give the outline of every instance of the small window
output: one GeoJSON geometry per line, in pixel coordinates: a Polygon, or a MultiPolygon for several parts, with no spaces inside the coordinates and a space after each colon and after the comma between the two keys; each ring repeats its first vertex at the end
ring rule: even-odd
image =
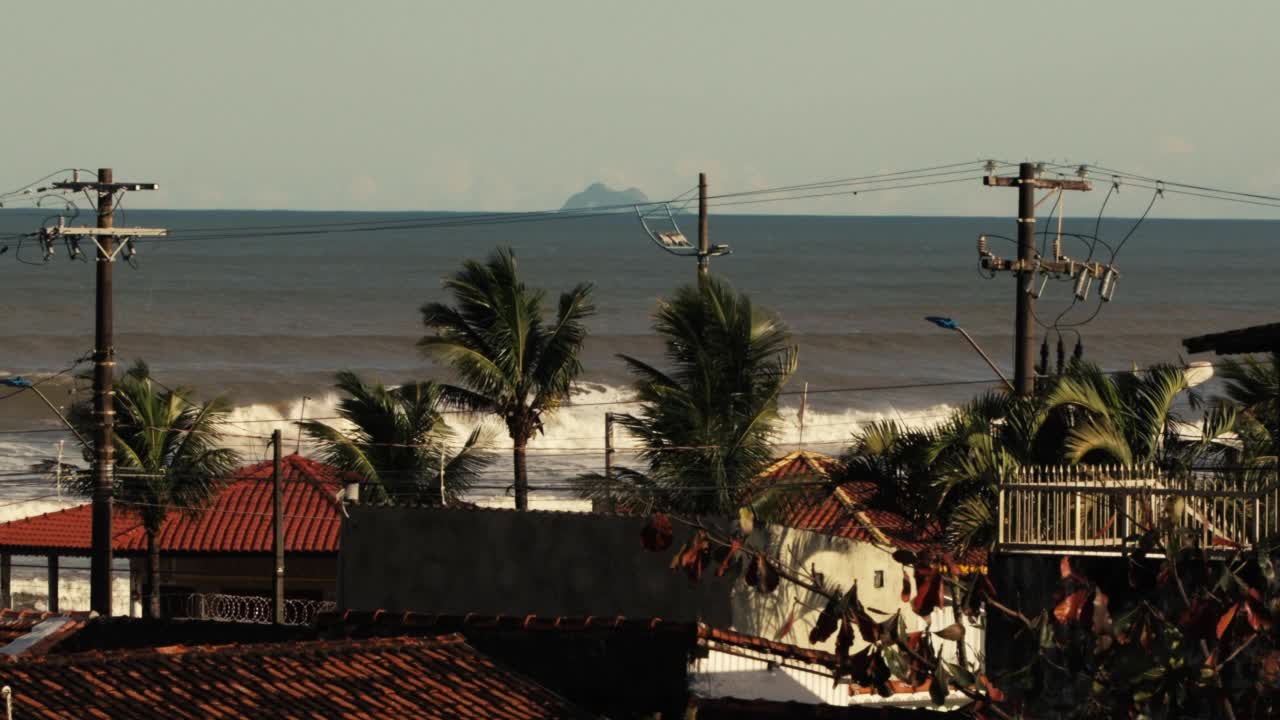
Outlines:
{"type": "Polygon", "coordinates": [[[880,570],[876,570],[874,573],[874,577],[873,586],[876,588],[880,588],[884,587],[885,583],[884,571],[880,570]]]}

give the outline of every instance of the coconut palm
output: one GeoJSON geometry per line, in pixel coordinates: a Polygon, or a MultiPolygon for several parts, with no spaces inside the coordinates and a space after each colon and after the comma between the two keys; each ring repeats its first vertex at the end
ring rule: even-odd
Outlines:
{"type": "Polygon", "coordinates": [[[933,433],[908,427],[896,421],[880,421],[867,424],[855,434],[852,446],[842,455],[840,463],[832,473],[833,484],[838,485],[850,482],[872,483],[878,488],[867,504],[867,508],[890,511],[908,518],[923,527],[935,518],[939,500],[929,465],[930,450],[934,439],[933,433]]]}
{"type": "Polygon", "coordinates": [[[317,421],[299,423],[305,433],[317,443],[320,455],[325,462],[360,477],[368,489],[370,502],[441,504],[460,499],[490,459],[478,450],[482,436],[480,428],[472,431],[458,450],[452,451],[448,446],[456,436],[440,414],[443,394],[439,385],[431,382],[410,383],[390,389],[379,382],[368,384],[352,371],[342,371],[337,374],[336,388],[345,395],[338,403],[337,412],[352,428],[342,429],[317,421]]]}
{"type": "Polygon", "coordinates": [[[543,429],[543,420],[565,402],[581,369],[580,354],[587,332],[583,321],[593,313],[590,284],[580,284],[560,296],[555,317],[544,319],[544,291],[528,288],[518,276],[515,254],[509,249],[499,249],[483,262],[469,260],[443,284],[453,297],[454,305],[432,302],[421,306],[424,325],[434,334],[423,337],[418,345],[427,354],[452,366],[462,385],[440,385],[444,400],[453,406],[502,418],[513,443],[514,487],[516,509],[528,509],[527,447],[530,440],[543,429]]]}
{"type": "MultiPolygon", "coordinates": [[[[116,420],[114,440],[116,475],[112,496],[118,504],[139,514],[147,540],[147,561],[148,593],[144,605],[150,617],[160,617],[158,534],[171,509],[194,514],[207,505],[239,463],[236,451],[221,445],[220,429],[230,405],[223,397],[200,403],[191,401],[191,390],[179,387],[170,389],[153,380],[148,366],[140,360],[114,382],[116,420]]],[[[92,418],[91,400],[75,404],[70,415],[86,437],[91,436],[92,418]]],[[[92,472],[82,472],[72,478],[73,485],[81,494],[92,495],[94,480],[92,472]]],[[[93,446],[86,448],[86,460],[93,458],[93,446]]]]}
{"type": "Polygon", "coordinates": [[[945,543],[957,551],[990,543],[995,531],[994,507],[999,483],[1011,478],[1019,465],[1059,461],[1064,427],[1057,413],[1039,414],[1040,398],[1024,399],[1001,392],[989,392],[955,409],[940,425],[926,430],[906,428],[895,422],[871,423],[856,435],[851,449],[844,455],[839,481],[873,481],[879,488],[867,506],[894,512],[914,521],[924,531],[935,525],[942,531],[945,543]]]}
{"type": "Polygon", "coordinates": [[[1077,362],[1056,384],[1048,394],[1040,411],[1042,418],[1053,411],[1070,408],[1079,412],[1078,421],[1067,431],[1064,447],[1064,459],[1070,462],[1112,462],[1127,465],[1146,462],[1168,462],[1179,449],[1179,419],[1173,409],[1179,395],[1188,388],[1184,367],[1166,364],[1124,373],[1105,373],[1095,365],[1077,362]]]}
{"type": "Polygon", "coordinates": [[[796,369],[797,353],[784,324],[718,279],[706,278],[696,286],[678,289],[670,300],[660,301],[653,326],[664,341],[670,370],[663,370],[631,356],[620,356],[636,379],[634,388],[640,404],[639,412],[615,416],[617,422],[642,443],[641,457],[647,464],[647,471],[625,470],[618,473],[630,482],[613,482],[595,475],[579,478],[580,492],[587,497],[617,499],[646,505],[665,504],[667,509],[698,513],[725,512],[734,510],[745,486],[772,461],[779,424],[778,396],[796,369]]]}
{"type": "MultiPolygon", "coordinates": [[[[1265,455],[1280,455],[1280,449],[1276,443],[1280,441],[1280,353],[1272,353],[1263,360],[1250,355],[1240,359],[1226,359],[1218,372],[1225,381],[1225,396],[1261,428],[1254,429],[1265,433],[1272,441],[1265,450],[1265,455]]],[[[1261,437],[1253,432],[1254,439],[1261,437]]]]}

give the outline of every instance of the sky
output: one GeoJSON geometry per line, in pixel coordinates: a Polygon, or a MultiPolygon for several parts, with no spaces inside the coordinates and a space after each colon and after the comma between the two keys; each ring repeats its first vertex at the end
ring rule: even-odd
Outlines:
{"type": "MultiPolygon", "coordinates": [[[[641,189],[652,199],[674,197],[708,173],[712,194],[989,158],[1094,163],[1150,176],[1262,193],[1280,194],[1280,96],[1272,91],[1280,50],[1271,35],[1280,23],[1280,2],[1147,1],[826,2],[541,0],[537,2],[444,2],[375,0],[94,2],[6,3],[0,28],[5,108],[0,147],[0,192],[63,167],[114,167],[117,179],[159,182],[162,191],[131,195],[132,207],[384,210],[527,210],[556,208],[592,181],[641,189]]],[[[1012,192],[974,184],[752,206],[751,211],[784,212],[1005,215],[1016,207],[1012,192]]],[[[1161,200],[1154,217],[1280,217],[1280,210],[1185,198],[1161,200]]],[[[1114,212],[1138,215],[1151,193],[1134,189],[1115,200],[1114,212]]],[[[1096,207],[1103,193],[1067,202],[1067,213],[1096,207]]]]}

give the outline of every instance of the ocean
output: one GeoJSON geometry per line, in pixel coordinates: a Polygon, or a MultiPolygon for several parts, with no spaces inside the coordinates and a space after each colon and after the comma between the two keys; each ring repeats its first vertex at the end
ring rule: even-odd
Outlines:
{"type": "MultiPolygon", "coordinates": [[[[296,441],[293,418],[333,416],[332,373],[345,368],[388,383],[449,377],[414,348],[423,331],[418,307],[445,298],[440,281],[465,259],[482,257],[498,246],[514,247],[526,283],[547,290],[551,308],[557,293],[583,281],[595,283],[598,312],[591,322],[579,393],[532,444],[531,479],[536,484],[602,466],[603,414],[628,395],[628,377],[616,354],[627,353],[662,364],[662,347],[649,328],[656,300],[695,279],[695,260],[666,254],[649,241],[632,213],[547,221],[254,238],[232,230],[208,240],[197,233],[217,229],[439,219],[441,214],[136,210],[116,219],[117,225],[172,228],[173,238],[140,243],[135,268],[120,262],[115,273],[116,348],[121,365],[144,358],[163,383],[195,387],[201,397],[226,393],[237,405],[233,443],[252,461],[266,457],[264,438],[277,426],[296,441]]],[[[793,331],[801,362],[790,389],[809,388],[804,440],[809,449],[838,453],[861,423],[884,417],[925,425],[981,390],[994,375],[960,337],[923,321],[925,315],[953,316],[1011,374],[1014,280],[1009,276],[986,279],[978,271],[976,241],[980,233],[1015,235],[1012,218],[712,215],[711,241],[731,245],[732,254],[711,259],[711,270],[781,317],[793,331]],[[950,383],[912,389],[902,385],[950,383]]],[[[1060,323],[1092,321],[1062,333],[1069,353],[1079,331],[1087,358],[1113,369],[1179,359],[1183,337],[1264,322],[1272,317],[1276,222],[1152,219],[1134,231],[1115,261],[1121,273],[1113,301],[1098,306],[1096,283],[1087,302],[1071,307],[1060,323]]],[[[0,258],[0,374],[39,376],[65,368],[93,345],[94,263],[69,260],[64,251],[46,264],[32,242],[0,241],[10,247],[0,258]]],[[[57,453],[57,441],[70,439],[36,397],[25,393],[0,402],[0,472],[16,472],[57,453]]],[[[1071,283],[1050,281],[1038,305],[1038,318],[1049,326],[1070,303],[1071,283]]],[[[0,234],[34,230],[51,211],[0,210],[0,234]]],[[[493,440],[500,456],[482,493],[505,493],[508,441],[499,431],[493,440]]],[[[783,449],[799,442],[798,394],[786,397],[783,449]]],[[[1114,246],[1134,221],[1108,217],[1100,235],[1114,246]]],[[[48,484],[5,484],[8,493],[48,494],[48,484]]],[[[66,402],[70,380],[44,385],[54,402],[66,402]]],[[[1068,232],[1093,233],[1093,217],[1065,224],[1068,232]]],[[[1068,238],[1066,253],[1080,259],[1089,249],[1068,238]]],[[[1013,244],[993,238],[991,250],[1010,257],[1013,244]]],[[[679,219],[692,237],[694,218],[679,219]]]]}

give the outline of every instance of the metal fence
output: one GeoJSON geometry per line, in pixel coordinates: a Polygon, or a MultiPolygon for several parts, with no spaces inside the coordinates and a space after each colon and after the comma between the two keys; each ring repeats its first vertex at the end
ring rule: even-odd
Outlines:
{"type": "Polygon", "coordinates": [[[1019,469],[1014,481],[999,484],[997,549],[1007,550],[1118,550],[1127,539],[1170,522],[1198,537],[1203,547],[1248,547],[1280,530],[1280,493],[1273,475],[1214,472],[1199,472],[1170,475],[1151,465],[1078,465],[1027,467],[1019,469]]]}
{"type": "MultiPolygon", "coordinates": [[[[191,618],[250,623],[269,623],[273,622],[272,601],[270,597],[205,593],[192,593],[187,600],[187,616],[191,618]]],[[[312,625],[318,613],[336,610],[336,602],[286,598],[284,605],[284,623],[288,625],[312,625]]]]}

